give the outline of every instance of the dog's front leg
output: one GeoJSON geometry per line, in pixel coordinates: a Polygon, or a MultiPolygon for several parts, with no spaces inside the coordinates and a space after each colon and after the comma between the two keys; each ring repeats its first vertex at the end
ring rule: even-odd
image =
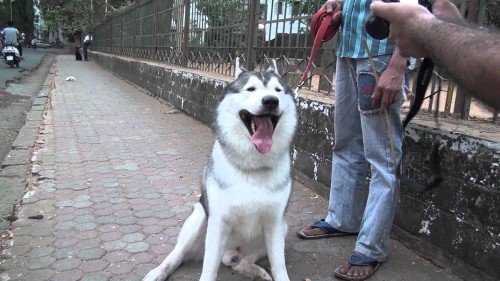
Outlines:
{"type": "Polygon", "coordinates": [[[204,256],[202,273],[199,281],[215,281],[217,276],[217,272],[221,262],[227,241],[229,236],[230,230],[227,225],[218,217],[210,216],[208,222],[207,233],[205,243],[205,252],[204,256]]]}
{"type": "Polygon", "coordinates": [[[264,229],[264,233],[266,246],[271,267],[271,271],[275,281],[288,281],[290,280],[287,273],[285,261],[285,238],[287,227],[286,221],[281,220],[276,220],[275,223],[271,223],[267,225],[264,229]]]}

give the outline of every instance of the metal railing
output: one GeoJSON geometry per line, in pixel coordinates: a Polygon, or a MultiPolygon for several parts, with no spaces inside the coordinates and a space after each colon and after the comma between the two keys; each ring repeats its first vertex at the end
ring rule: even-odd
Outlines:
{"type": "MultiPolygon", "coordinates": [[[[276,59],[282,75],[292,87],[296,85],[301,74],[305,67],[313,40],[309,34],[309,23],[314,12],[323,4],[325,0],[308,1],[304,0],[142,0],[118,14],[113,15],[95,27],[94,48],[99,51],[143,59],[152,60],[176,66],[190,68],[225,75],[232,75],[234,71],[234,59],[239,56],[249,69],[261,69],[268,66],[270,58],[276,59]]],[[[438,105],[444,116],[453,116],[465,119],[474,116],[496,120],[498,113],[490,111],[471,99],[456,87],[454,83],[436,72],[429,94],[440,93],[429,98],[425,108],[434,111],[438,105]]],[[[303,88],[308,94],[334,99],[335,49],[337,38],[322,45],[313,64],[312,75],[303,88]]],[[[481,14],[486,0],[474,0],[469,4],[477,6],[475,10],[465,5],[466,1],[462,0],[461,8],[463,12],[468,8],[481,14]]],[[[414,80],[412,73],[409,80],[414,80]]],[[[477,16],[471,20],[478,21],[477,16]]]]}

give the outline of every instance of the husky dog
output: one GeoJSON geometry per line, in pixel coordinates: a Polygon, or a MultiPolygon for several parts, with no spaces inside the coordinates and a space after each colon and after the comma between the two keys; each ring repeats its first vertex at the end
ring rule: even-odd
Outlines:
{"type": "Polygon", "coordinates": [[[216,139],[208,164],[205,170],[201,197],[181,229],[175,248],[159,266],[149,272],[143,281],[164,280],[184,261],[204,259],[200,281],[214,281],[221,262],[247,277],[273,280],[266,270],[254,263],[268,255],[270,262],[272,275],[276,281],[289,280],[286,268],[284,255],[287,226],[284,215],[290,197],[292,184],[291,173],[290,147],[297,123],[297,115],[292,90],[281,80],[274,59],[270,68],[262,72],[248,71],[241,67],[237,58],[236,63],[235,80],[226,87],[216,113],[214,128],[216,139]]]}

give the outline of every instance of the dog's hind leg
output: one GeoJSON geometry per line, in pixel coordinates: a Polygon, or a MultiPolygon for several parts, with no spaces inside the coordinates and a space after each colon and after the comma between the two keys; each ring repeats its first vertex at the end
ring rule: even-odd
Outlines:
{"type": "Polygon", "coordinates": [[[180,266],[183,261],[190,259],[195,259],[203,257],[204,244],[207,222],[207,216],[201,204],[200,203],[196,203],[192,212],[183,225],[177,239],[177,243],[174,249],[159,266],[152,270],[144,277],[143,281],[163,281],[176,269],[180,266]]]}

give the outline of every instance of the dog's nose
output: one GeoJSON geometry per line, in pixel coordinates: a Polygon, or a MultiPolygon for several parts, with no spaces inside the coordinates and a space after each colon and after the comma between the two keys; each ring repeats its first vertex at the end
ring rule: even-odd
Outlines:
{"type": "Polygon", "coordinates": [[[276,108],[279,104],[279,100],[278,98],[274,96],[269,95],[264,97],[263,96],[262,103],[264,106],[266,108],[271,110],[276,108]]]}

